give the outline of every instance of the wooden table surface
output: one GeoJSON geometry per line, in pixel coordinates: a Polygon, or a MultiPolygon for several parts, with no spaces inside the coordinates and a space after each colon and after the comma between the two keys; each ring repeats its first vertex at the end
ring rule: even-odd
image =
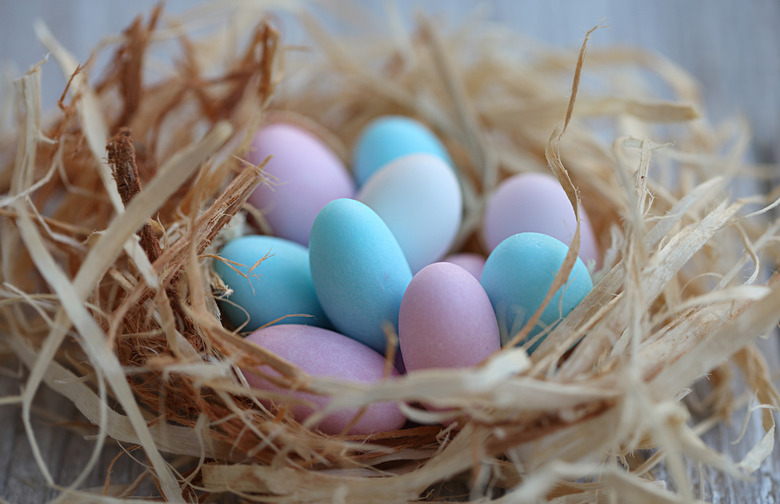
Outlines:
{"type": "MultiPolygon", "coordinates": [[[[628,44],[656,51],[689,70],[701,83],[711,119],[717,120],[744,113],[754,131],[753,153],[758,162],[780,162],[780,3],[776,0],[662,0],[658,1],[628,0],[521,2],[510,0],[483,3],[492,17],[529,36],[564,47],[578,47],[586,30],[604,21],[609,26],[593,35],[593,45],[628,44]]],[[[35,40],[31,27],[33,18],[43,18],[54,34],[83,61],[100,36],[119,31],[137,12],[144,12],[156,2],[147,0],[131,2],[89,0],[61,2],[0,0],[3,15],[0,21],[0,62],[17,61],[16,75],[46,54],[35,40]]],[[[93,429],[81,422],[74,406],[46,388],[39,392],[34,426],[46,462],[56,483],[66,486],[73,481],[91,453],[93,429]]],[[[0,502],[25,503],[46,502],[58,495],[58,490],[47,486],[33,458],[16,405],[0,406],[0,425],[6,429],[0,443],[0,502]]],[[[705,469],[701,498],[718,503],[745,502],[767,504],[780,501],[780,454],[774,453],[750,482],[736,481],[705,469]]],[[[710,445],[740,459],[761,436],[758,418],[751,419],[746,437],[736,445],[731,443],[738,437],[743,417],[738,415],[730,425],[717,425],[704,436],[710,445]]],[[[410,18],[414,11],[434,12],[443,19],[460,20],[474,11],[472,2],[437,1],[400,3],[400,8],[410,18]]],[[[24,373],[17,363],[7,359],[0,362],[0,397],[18,395],[24,373]]],[[[112,469],[112,484],[131,483],[143,468],[130,458],[135,454],[124,454],[118,458],[112,469]]],[[[122,449],[113,444],[106,448],[100,463],[83,487],[102,486],[112,460],[122,449]]],[[[45,102],[51,106],[64,85],[51,64],[44,67],[45,102]]],[[[775,370],[780,368],[780,348],[776,336],[762,343],[763,352],[775,370]]],[[[168,11],[183,11],[190,3],[183,0],[169,0],[168,11]]],[[[370,8],[381,11],[383,2],[375,2],[370,8]]],[[[691,467],[692,477],[698,481],[698,471],[691,467]]]]}

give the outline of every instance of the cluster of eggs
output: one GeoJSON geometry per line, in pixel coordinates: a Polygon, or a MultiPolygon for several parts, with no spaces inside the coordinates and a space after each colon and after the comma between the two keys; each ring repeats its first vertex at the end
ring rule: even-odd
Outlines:
{"type": "MultiPolygon", "coordinates": [[[[251,332],[248,339],[290,361],[311,374],[368,382],[384,378],[387,332],[398,332],[400,350],[396,365],[400,371],[477,365],[514,336],[541,305],[565,256],[577,222],[566,194],[553,176],[531,173],[517,175],[502,182],[487,202],[481,233],[489,257],[471,253],[448,255],[460,227],[463,208],[459,182],[446,149],[428,128],[412,119],[393,115],[376,119],[364,129],[354,149],[352,177],[340,159],[315,135],[290,123],[272,123],[257,132],[249,160],[258,164],[271,155],[265,171],[274,183],[257,187],[249,202],[262,212],[275,235],[247,235],[226,243],[214,268],[229,290],[218,302],[229,325],[251,332]]],[[[580,255],[566,283],[550,301],[528,339],[556,324],[584,298],[593,286],[586,261],[596,268],[599,260],[595,237],[586,216],[582,218],[580,255]]],[[[361,434],[397,429],[405,422],[396,404],[382,403],[370,407],[354,422],[355,410],[329,415],[316,426],[323,432],[361,434]]],[[[274,390],[276,386],[247,369],[246,382],[255,387],[274,390]]],[[[313,410],[298,401],[291,409],[298,420],[306,418],[313,410]]],[[[327,398],[299,392],[295,395],[322,407],[327,398]]]]}

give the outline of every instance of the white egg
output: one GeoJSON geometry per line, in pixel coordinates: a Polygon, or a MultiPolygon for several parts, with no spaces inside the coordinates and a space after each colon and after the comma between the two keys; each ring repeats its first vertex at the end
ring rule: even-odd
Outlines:
{"type": "Polygon", "coordinates": [[[383,167],[367,180],[357,195],[357,199],[368,206],[381,217],[393,234],[403,250],[412,272],[416,272],[443,257],[451,247],[461,224],[462,208],[462,197],[457,179],[451,167],[440,158],[429,154],[412,154],[392,161],[383,167]]]}

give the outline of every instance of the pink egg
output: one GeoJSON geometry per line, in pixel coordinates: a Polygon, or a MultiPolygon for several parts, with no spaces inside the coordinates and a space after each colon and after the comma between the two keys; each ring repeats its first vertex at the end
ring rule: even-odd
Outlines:
{"type": "Polygon", "coordinates": [[[406,290],[402,300],[399,316],[399,340],[407,372],[430,368],[450,368],[476,365],[500,348],[499,330],[493,308],[487,295],[478,281],[466,270],[454,264],[441,262],[428,265],[415,275],[406,290]]]}
{"type": "Polygon", "coordinates": [[[470,273],[478,280],[480,279],[486,260],[482,255],[474,253],[458,253],[446,257],[443,261],[461,266],[464,269],[470,273]]]}
{"type": "MultiPolygon", "coordinates": [[[[483,235],[486,246],[491,251],[506,238],[522,232],[534,232],[549,235],[569,245],[576,229],[576,221],[573,209],[563,189],[555,178],[549,175],[538,173],[526,173],[512,176],[499,185],[488,201],[483,219],[483,235]]],[[[598,247],[592,227],[586,214],[581,210],[581,241],[579,256],[585,264],[594,261],[597,269],[601,263],[598,247]]]]}
{"type": "Polygon", "coordinates": [[[284,123],[274,123],[262,128],[253,139],[252,150],[246,159],[255,164],[261,164],[268,156],[272,156],[265,168],[265,173],[273,177],[272,188],[264,184],[259,185],[249,199],[249,203],[263,212],[275,235],[307,246],[313,221],[325,204],[338,198],[352,198],[355,193],[355,184],[340,159],[319,139],[311,133],[296,126],[284,123]]]}
{"type": "MultiPolygon", "coordinates": [[[[253,332],[247,339],[289,361],[312,376],[337,378],[346,381],[372,383],[384,379],[385,358],[365,345],[335,332],[312,326],[289,324],[272,326],[253,332]]],[[[368,434],[400,429],[406,421],[397,404],[389,402],[371,404],[347,433],[352,434],[368,434]]],[[[308,400],[323,408],[329,403],[330,398],[303,392],[290,392],[275,385],[257,375],[245,370],[244,375],[248,383],[255,388],[277,392],[308,400]]],[[[359,409],[340,410],[324,418],[316,427],[324,433],[334,435],[342,433],[353,420],[359,409]]],[[[304,404],[296,403],[291,408],[297,421],[303,421],[315,410],[304,404]]],[[[279,375],[272,368],[265,366],[260,370],[267,375],[279,375]]],[[[397,376],[397,372],[393,369],[392,376],[397,376]]]]}

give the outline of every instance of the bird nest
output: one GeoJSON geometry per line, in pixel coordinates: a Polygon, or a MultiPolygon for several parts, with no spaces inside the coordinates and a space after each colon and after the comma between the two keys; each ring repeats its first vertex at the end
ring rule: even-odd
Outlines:
{"type": "MultiPolygon", "coordinates": [[[[770,219],[775,193],[759,190],[767,173],[743,161],[749,138],[738,122],[715,127],[707,121],[695,81],[669,61],[626,46],[585,50],[589,33],[579,52],[547,48],[484,20],[442,30],[423,17],[410,32],[332,34],[309,11],[296,10],[275,18],[254,7],[227,8],[214,4],[165,22],[160,7],[96,48],[92,59],[81,65],[40,25],[36,32],[68,80],[57,111],[41,119],[40,80],[42,61],[15,82],[16,122],[0,136],[1,349],[21,361],[28,371],[21,401],[27,419],[35,392],[43,383],[69,399],[98,430],[95,455],[109,438],[140,447],[162,498],[193,501],[227,492],[260,502],[387,502],[468,498],[504,502],[673,502],[693,497],[684,463],[703,463],[738,478],[750,473],[770,454],[775,434],[771,407],[763,410],[764,439],[743,461],[733,461],[703,444],[684,400],[692,385],[707,373],[712,377],[709,417],[727,419],[737,403],[731,391],[736,368],[761,404],[777,407],[780,401],[755,340],[772,332],[780,317],[780,287],[771,268],[778,255],[780,221],[770,219]],[[499,182],[517,172],[545,171],[557,177],[577,212],[581,206],[589,216],[604,258],[592,291],[530,356],[522,347],[505,347],[480,365],[462,369],[418,371],[370,385],[312,376],[223,326],[215,299],[224,288],[212,267],[220,243],[253,227],[263,228],[263,216],[245,202],[256,185],[269,182],[260,167],[244,162],[254,132],[264,123],[282,117],[317,132],[343,159],[368,121],[388,113],[415,117],[434,130],[450,152],[464,193],[464,217],[454,250],[479,252],[478,228],[486,197],[499,182]],[[395,400],[408,420],[405,429],[362,436],[328,436],[294,420],[287,409],[268,410],[263,401],[271,392],[249,388],[240,370],[265,365],[275,368],[279,387],[330,396],[329,410],[395,400]],[[292,15],[307,30],[309,45],[288,46],[275,27],[292,15]],[[105,72],[93,78],[92,60],[101,53],[112,54],[105,72]],[[653,479],[663,464],[675,491],[653,479]]],[[[579,229],[553,287],[562,286],[577,257],[579,229]]],[[[95,458],[67,491],[86,497],[78,488],[95,458]]]]}

